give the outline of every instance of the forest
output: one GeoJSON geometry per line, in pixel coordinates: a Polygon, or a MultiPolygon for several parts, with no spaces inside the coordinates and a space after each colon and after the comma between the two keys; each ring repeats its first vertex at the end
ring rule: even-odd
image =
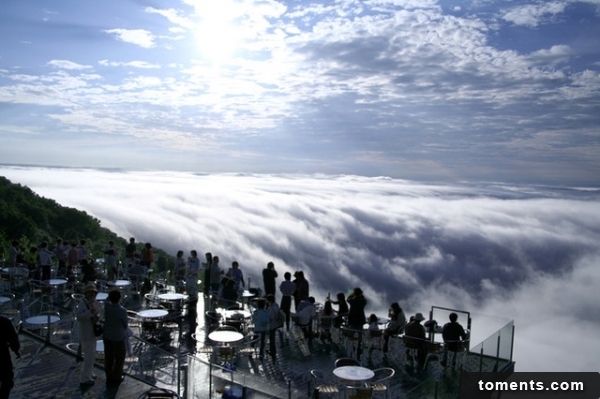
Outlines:
{"type": "MultiPolygon", "coordinates": [[[[86,240],[88,249],[94,256],[101,257],[110,240],[119,248],[124,248],[128,240],[101,226],[100,220],[81,210],[60,205],[56,201],[39,196],[28,187],[14,183],[0,175],[0,244],[2,259],[6,259],[11,242],[16,239],[22,248],[38,247],[41,242],[48,242],[50,249],[58,238],[62,238],[65,243],[78,242],[82,239],[86,240]]],[[[153,248],[156,266],[159,272],[165,270],[172,261],[172,256],[157,248],[153,248]]],[[[140,249],[144,243],[138,243],[140,249]]]]}

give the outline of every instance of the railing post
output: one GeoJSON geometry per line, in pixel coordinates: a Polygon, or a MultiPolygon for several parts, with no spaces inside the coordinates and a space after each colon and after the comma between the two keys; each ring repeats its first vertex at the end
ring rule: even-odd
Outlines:
{"type": "Polygon", "coordinates": [[[495,370],[498,370],[499,362],[500,342],[501,344],[501,336],[499,333],[497,341],[496,361],[495,370]]]}
{"type": "Polygon", "coordinates": [[[515,328],[514,323],[511,331],[511,342],[510,357],[510,361],[512,364],[513,358],[514,340],[515,328]]]}

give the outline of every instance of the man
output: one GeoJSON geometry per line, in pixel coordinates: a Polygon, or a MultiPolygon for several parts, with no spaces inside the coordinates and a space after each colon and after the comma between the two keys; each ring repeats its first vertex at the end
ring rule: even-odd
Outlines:
{"type": "Polygon", "coordinates": [[[106,385],[111,386],[120,384],[123,379],[123,368],[126,355],[126,331],[128,324],[127,311],[119,303],[121,296],[119,289],[114,289],[109,292],[107,301],[105,305],[105,319],[103,340],[105,352],[105,363],[106,385]]]}
{"type": "MultiPolygon", "coordinates": [[[[271,294],[266,296],[267,303],[268,307],[267,309],[269,316],[269,349],[268,353],[272,358],[274,362],[276,359],[276,332],[282,325],[280,325],[279,314],[280,310],[275,300],[275,297],[271,294]]],[[[279,329],[280,340],[281,342],[283,338],[283,333],[279,329]]]]}
{"type": "Polygon", "coordinates": [[[252,316],[252,320],[254,324],[254,332],[260,336],[260,342],[259,359],[262,361],[264,358],[264,350],[265,346],[266,336],[269,330],[269,314],[265,307],[265,300],[261,299],[256,301],[256,309],[252,316]]]}
{"type": "Polygon", "coordinates": [[[285,322],[287,330],[289,331],[290,321],[291,307],[292,295],[296,289],[295,285],[291,280],[291,272],[284,272],[284,281],[280,285],[280,290],[282,297],[280,307],[286,314],[286,322],[285,322]]]}
{"type": "Polygon", "coordinates": [[[136,254],[137,250],[136,242],[134,237],[129,238],[129,244],[126,245],[125,249],[126,267],[130,267],[134,262],[134,258],[136,254]]]}
{"type": "Polygon", "coordinates": [[[275,280],[278,276],[273,262],[268,262],[267,267],[262,271],[263,276],[263,280],[265,295],[271,294],[275,296],[276,292],[276,282],[275,280]]]}
{"type": "Polygon", "coordinates": [[[405,335],[409,337],[419,339],[420,344],[417,353],[417,364],[419,371],[423,367],[426,357],[426,335],[424,326],[420,323],[425,319],[422,313],[416,313],[411,322],[406,326],[405,331],[405,335]]]}
{"type": "Polygon", "coordinates": [[[298,318],[298,322],[300,325],[304,334],[305,338],[309,339],[309,342],[312,338],[312,320],[317,316],[316,311],[314,305],[315,301],[315,297],[309,297],[306,301],[302,301],[301,304],[302,305],[300,309],[296,314],[298,318]]]}
{"type": "Polygon", "coordinates": [[[49,280],[51,276],[51,267],[52,265],[51,258],[54,254],[48,250],[48,242],[42,242],[40,246],[39,255],[38,253],[41,276],[41,280],[49,280]]]}
{"type": "MultiPolygon", "coordinates": [[[[446,350],[444,354],[444,358],[441,363],[444,367],[447,361],[448,351],[457,352],[459,351],[461,341],[466,340],[467,336],[464,329],[461,324],[457,323],[458,315],[454,312],[449,314],[449,318],[450,322],[444,325],[442,331],[442,336],[447,350],[446,350]]],[[[456,362],[456,354],[453,358],[453,367],[456,362]]]]}
{"type": "Polygon", "coordinates": [[[17,333],[11,321],[6,317],[0,315],[0,399],[8,399],[12,388],[14,385],[14,374],[12,361],[9,348],[13,351],[17,359],[20,358],[20,344],[17,333]]]}

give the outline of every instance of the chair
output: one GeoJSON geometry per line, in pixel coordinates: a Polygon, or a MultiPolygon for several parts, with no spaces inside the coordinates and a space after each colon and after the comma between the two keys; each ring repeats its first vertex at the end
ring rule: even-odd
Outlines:
{"type": "Polygon", "coordinates": [[[394,368],[384,367],[373,370],[375,374],[371,381],[367,384],[373,389],[373,393],[384,393],[386,398],[389,398],[390,387],[390,383],[392,378],[395,374],[394,368]]]}
{"type": "Polygon", "coordinates": [[[444,343],[446,350],[446,357],[452,357],[451,363],[453,368],[455,368],[458,361],[458,366],[461,368],[469,348],[469,340],[464,340],[460,341],[447,341],[444,343]],[[460,360],[458,359],[460,355],[460,360]]]}
{"type": "Polygon", "coordinates": [[[375,330],[368,330],[368,339],[366,343],[367,345],[368,354],[370,357],[372,350],[379,350],[383,352],[383,343],[384,345],[383,332],[385,330],[379,329],[375,330]]]}
{"type": "Polygon", "coordinates": [[[206,311],[205,314],[206,328],[207,326],[207,332],[211,332],[218,328],[220,325],[222,315],[215,311],[206,311]]]}
{"type": "Polygon", "coordinates": [[[371,399],[373,394],[373,388],[369,386],[348,386],[347,389],[351,390],[351,392],[348,396],[349,399],[371,399]]]}
{"type": "Polygon", "coordinates": [[[327,395],[331,395],[338,394],[336,395],[341,396],[340,390],[338,386],[323,370],[314,369],[310,371],[314,384],[312,396],[314,398],[321,398],[321,394],[327,395]]]}
{"type": "Polygon", "coordinates": [[[419,351],[422,350],[427,341],[417,338],[407,336],[403,335],[402,337],[405,349],[405,363],[408,364],[410,363],[410,367],[416,372],[417,371],[419,351]],[[416,360],[417,364],[414,364],[416,360]]]}
{"type": "Polygon", "coordinates": [[[226,318],[225,323],[224,321],[224,326],[228,326],[233,327],[239,332],[243,332],[244,330],[245,323],[243,319],[230,318],[226,318]]]}
{"type": "Polygon", "coordinates": [[[242,342],[239,346],[238,353],[238,357],[247,356],[251,358],[256,355],[259,346],[260,336],[261,335],[255,334],[246,336],[242,342]]]}
{"type": "Polygon", "coordinates": [[[350,351],[350,356],[353,356],[356,351],[357,354],[362,342],[363,331],[350,328],[346,326],[341,326],[340,329],[343,335],[344,340],[344,344],[346,348],[346,352],[350,351]]]}
{"type": "Polygon", "coordinates": [[[427,353],[423,367],[424,371],[427,367],[428,362],[430,359],[439,360],[440,360],[440,355],[444,352],[444,348],[440,342],[433,342],[429,341],[426,343],[427,353]]]}
{"type": "Polygon", "coordinates": [[[151,388],[140,395],[137,399],[178,399],[181,397],[173,391],[167,389],[161,388],[151,388]]]}

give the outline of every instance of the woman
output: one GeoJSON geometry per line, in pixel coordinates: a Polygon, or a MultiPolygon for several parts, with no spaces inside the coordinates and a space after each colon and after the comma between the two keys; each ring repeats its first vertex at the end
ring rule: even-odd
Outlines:
{"type": "Polygon", "coordinates": [[[403,329],[406,324],[406,318],[404,313],[402,309],[397,302],[393,302],[390,307],[388,317],[389,315],[390,320],[383,334],[384,338],[384,343],[383,352],[386,353],[388,352],[388,345],[390,336],[397,334],[402,333],[403,329]]]}
{"type": "Polygon", "coordinates": [[[366,306],[367,302],[363,295],[362,289],[357,286],[349,296],[348,295],[347,301],[349,305],[348,321],[348,325],[351,329],[362,330],[365,323],[366,322],[366,318],[364,310],[366,306]]]}
{"type": "Polygon", "coordinates": [[[81,300],[78,306],[77,313],[78,329],[79,339],[84,358],[82,371],[80,377],[80,385],[94,385],[96,376],[92,372],[96,354],[96,338],[94,332],[94,326],[99,320],[99,308],[95,299],[97,294],[97,290],[95,285],[91,284],[86,286],[85,291],[85,298],[81,300]]]}
{"type": "Polygon", "coordinates": [[[343,323],[343,318],[348,315],[349,309],[347,301],[346,303],[345,293],[341,292],[337,294],[337,301],[331,301],[332,304],[338,305],[337,316],[334,322],[335,327],[340,327],[343,323]]]}

